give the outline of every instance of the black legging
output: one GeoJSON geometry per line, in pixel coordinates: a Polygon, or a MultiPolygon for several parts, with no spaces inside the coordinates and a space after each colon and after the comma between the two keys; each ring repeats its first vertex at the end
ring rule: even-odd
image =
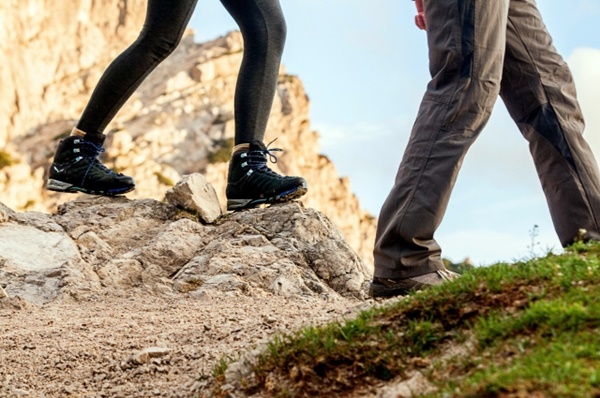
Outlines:
{"type": "MultiPolygon", "coordinates": [[[[238,24],[244,39],[244,55],[236,87],[235,102],[235,145],[263,139],[276,88],[278,73],[286,35],[286,27],[284,17],[278,0],[220,0],[238,24]]],[[[144,26],[139,37],[133,44],[114,60],[104,73],[94,91],[77,126],[92,138],[101,134],[122,106],[148,75],[161,62],[172,53],[180,41],[198,0],[148,0],[147,14],[144,26]]]]}

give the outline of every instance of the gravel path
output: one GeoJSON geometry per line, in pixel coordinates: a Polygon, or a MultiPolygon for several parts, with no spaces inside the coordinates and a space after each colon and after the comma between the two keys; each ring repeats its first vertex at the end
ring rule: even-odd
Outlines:
{"type": "Polygon", "coordinates": [[[224,355],[235,357],[276,333],[292,331],[310,323],[319,323],[353,314],[368,303],[339,298],[327,301],[316,298],[293,297],[289,299],[256,291],[249,295],[239,292],[222,293],[218,296],[163,296],[149,295],[141,291],[132,291],[128,296],[94,296],[83,301],[62,300],[39,307],[14,298],[0,299],[0,397],[192,397],[202,375],[209,374],[224,355]]]}

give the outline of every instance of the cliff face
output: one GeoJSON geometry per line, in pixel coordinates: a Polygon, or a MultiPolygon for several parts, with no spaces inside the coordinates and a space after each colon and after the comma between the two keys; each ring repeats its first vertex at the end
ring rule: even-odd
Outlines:
{"type": "MultiPolygon", "coordinates": [[[[100,2],[89,0],[64,0],[60,1],[20,0],[1,2],[0,7],[0,155],[0,201],[16,210],[53,211],[72,196],[53,193],[44,190],[45,173],[57,143],[73,126],[104,68],[127,44],[134,40],[143,22],[146,1],[110,0],[100,2]]],[[[108,127],[106,163],[119,171],[134,176],[138,188],[128,197],[163,199],[166,188],[181,179],[182,175],[200,171],[214,187],[221,201],[226,200],[224,194],[229,145],[233,137],[233,101],[236,78],[244,44],[239,33],[233,32],[208,43],[196,44],[191,34],[186,36],[177,50],[149,77],[108,127]]],[[[311,130],[309,116],[309,101],[300,80],[282,71],[266,137],[267,142],[277,138],[273,146],[285,149],[274,168],[286,174],[304,176],[309,183],[309,192],[303,200],[304,204],[325,213],[341,231],[347,241],[369,265],[376,220],[361,209],[358,200],[352,193],[349,180],[338,175],[333,164],[319,152],[318,134],[311,130]]]]}
{"type": "Polygon", "coordinates": [[[41,210],[51,208],[53,204],[44,202],[45,195],[41,195],[44,171],[39,161],[32,163],[36,159],[50,156],[47,148],[42,146],[33,149],[22,147],[19,139],[49,124],[77,118],[104,68],[133,39],[143,21],[145,0],[105,0],[100,2],[91,0],[3,0],[0,4],[0,183],[1,201],[17,209],[27,208],[41,210]]]}

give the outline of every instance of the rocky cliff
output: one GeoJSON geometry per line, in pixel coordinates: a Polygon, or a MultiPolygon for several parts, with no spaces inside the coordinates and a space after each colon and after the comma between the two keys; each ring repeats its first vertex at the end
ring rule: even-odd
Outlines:
{"type": "MultiPolygon", "coordinates": [[[[0,192],[0,200],[14,210],[56,211],[58,205],[74,197],[44,191],[45,173],[58,140],[67,134],[78,118],[96,82],[111,59],[136,37],[143,21],[145,0],[109,0],[101,2],[86,0],[45,1],[41,0],[13,0],[0,3],[0,192]]],[[[241,35],[236,31],[208,43],[196,44],[190,32],[178,48],[142,85],[108,128],[106,163],[117,170],[135,177],[138,188],[128,197],[163,200],[165,191],[187,174],[199,172],[205,175],[223,202],[228,152],[233,136],[233,100],[236,77],[243,50],[241,35]]],[[[338,175],[333,164],[319,152],[318,134],[311,129],[309,117],[309,101],[300,80],[282,70],[266,138],[285,150],[275,167],[284,173],[304,176],[309,184],[309,191],[302,203],[326,214],[340,230],[348,243],[370,264],[375,219],[361,209],[358,200],[352,193],[349,180],[338,175]]]]}

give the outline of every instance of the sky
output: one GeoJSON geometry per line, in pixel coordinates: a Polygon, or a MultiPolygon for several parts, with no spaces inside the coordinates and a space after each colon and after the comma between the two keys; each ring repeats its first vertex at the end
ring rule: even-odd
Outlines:
{"type": "MultiPolygon", "coordinates": [[[[333,161],[340,175],[349,177],[363,208],[376,216],[391,187],[424,91],[429,80],[426,34],[414,26],[414,2],[407,0],[280,0],[289,27],[283,63],[288,73],[299,76],[311,101],[311,126],[320,134],[321,151],[333,161]]],[[[560,252],[560,244],[555,233],[543,193],[528,150],[528,146],[499,100],[484,131],[467,154],[444,219],[435,236],[442,247],[442,255],[456,262],[468,258],[477,266],[502,261],[517,261],[544,254],[549,250],[560,252]]],[[[556,47],[569,64],[574,76],[587,127],[584,136],[600,160],[600,38],[600,0],[573,0],[566,2],[538,0],[538,5],[556,47]]],[[[238,28],[218,0],[200,0],[190,23],[199,42],[213,39],[238,28]]]]}

